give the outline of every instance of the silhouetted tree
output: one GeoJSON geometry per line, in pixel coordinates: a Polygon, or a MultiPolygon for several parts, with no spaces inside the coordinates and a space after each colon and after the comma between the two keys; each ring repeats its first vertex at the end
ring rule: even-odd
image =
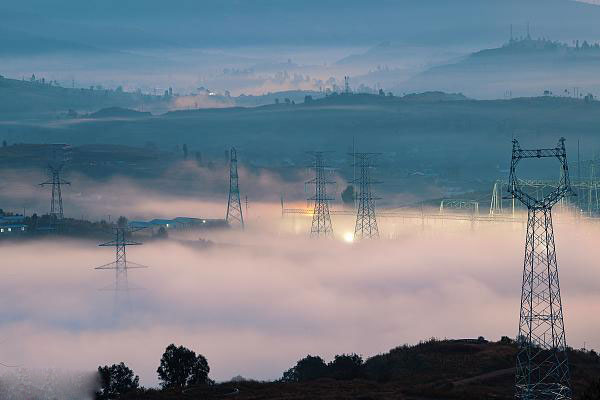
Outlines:
{"type": "Polygon", "coordinates": [[[350,380],[362,377],[363,373],[363,358],[356,354],[347,355],[343,354],[341,355],[336,355],[333,361],[328,364],[328,369],[329,375],[335,379],[342,380],[350,380]]]}
{"type": "Polygon", "coordinates": [[[122,362],[119,364],[114,364],[111,366],[98,367],[98,371],[100,384],[100,390],[95,393],[95,398],[98,400],[108,400],[117,399],[121,396],[127,393],[138,389],[139,385],[139,377],[129,368],[122,362]]]}
{"type": "Polygon", "coordinates": [[[314,380],[325,377],[327,374],[327,366],[322,358],[318,356],[307,355],[306,357],[298,361],[296,365],[283,374],[282,381],[291,382],[298,382],[314,380]]]}
{"type": "Polygon", "coordinates": [[[507,336],[502,336],[500,340],[501,345],[502,344],[509,345],[514,343],[514,341],[510,338],[507,336]]]}
{"type": "Polygon", "coordinates": [[[342,191],[341,196],[341,198],[344,204],[347,205],[352,205],[354,204],[355,194],[353,185],[349,185],[342,191]]]}
{"type": "Polygon", "coordinates": [[[124,216],[120,216],[117,220],[117,226],[120,227],[126,227],[128,223],[128,219],[125,217],[124,216]]]}
{"type": "Polygon", "coordinates": [[[171,343],[166,349],[161,359],[157,372],[163,388],[183,388],[193,384],[208,384],[213,383],[208,377],[210,369],[206,358],[200,354],[196,356],[195,352],[182,346],[178,347],[171,343]]]}
{"type": "Polygon", "coordinates": [[[165,227],[161,226],[158,230],[156,235],[154,236],[161,239],[165,239],[168,238],[168,233],[165,227]]]}

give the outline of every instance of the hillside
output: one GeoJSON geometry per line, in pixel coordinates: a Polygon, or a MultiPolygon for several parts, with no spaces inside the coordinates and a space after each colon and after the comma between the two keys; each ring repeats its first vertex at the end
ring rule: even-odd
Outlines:
{"type": "Polygon", "coordinates": [[[103,118],[137,118],[150,117],[152,114],[149,112],[142,112],[126,108],[118,107],[107,107],[109,108],[104,108],[96,112],[90,114],[86,117],[98,119],[103,118]]]}
{"type": "Polygon", "coordinates": [[[477,51],[454,63],[434,67],[397,86],[395,90],[430,90],[435,89],[449,91],[461,90],[469,96],[479,98],[501,98],[506,96],[506,92],[513,92],[515,96],[525,96],[540,95],[545,90],[549,90],[558,95],[584,95],[590,92],[597,94],[600,90],[600,79],[596,72],[600,66],[600,45],[596,43],[581,42],[577,41],[574,46],[544,39],[532,39],[527,37],[522,39],[514,39],[500,47],[477,51]],[[579,87],[578,92],[573,93],[574,87],[579,87]]]}
{"type": "Polygon", "coordinates": [[[169,99],[159,96],[154,96],[137,93],[125,92],[118,90],[108,90],[100,88],[67,88],[58,86],[52,82],[48,82],[37,79],[33,82],[29,76],[27,80],[19,80],[0,77],[0,119],[11,119],[26,116],[38,118],[43,117],[55,117],[57,113],[67,114],[70,109],[80,113],[95,111],[102,108],[113,107],[138,108],[144,106],[148,109],[154,109],[164,110],[168,108],[169,99]]]}
{"type": "MultiPolygon", "coordinates": [[[[246,381],[221,383],[212,388],[194,388],[186,390],[184,398],[197,399],[218,399],[227,398],[233,394],[239,400],[274,399],[403,399],[409,400],[442,399],[480,400],[485,399],[513,399],[513,392],[516,345],[507,338],[499,342],[488,342],[482,339],[468,340],[432,340],[413,346],[402,346],[366,360],[353,379],[344,379],[325,376],[298,382],[260,382],[246,381]]],[[[600,357],[593,351],[569,350],[573,388],[576,400],[594,382],[600,378],[600,357]]],[[[124,396],[124,400],[137,399],[177,399],[179,395],[175,393],[152,391],[124,396]]]]}
{"type": "MultiPolygon", "coordinates": [[[[343,177],[349,177],[352,171],[347,153],[352,151],[352,143],[362,151],[383,152],[378,161],[377,177],[385,182],[380,191],[394,193],[392,200],[406,192],[427,194],[426,198],[440,198],[470,190],[489,191],[493,180],[506,178],[512,137],[517,137],[524,146],[553,146],[561,135],[566,138],[570,161],[576,161],[578,140],[581,146],[581,160],[591,159],[600,145],[597,129],[600,124],[600,102],[554,97],[525,98],[489,101],[469,100],[460,95],[427,93],[402,97],[363,95],[337,95],[305,103],[287,104],[283,103],[251,108],[224,108],[177,111],[146,118],[77,118],[43,121],[5,121],[0,132],[0,139],[12,143],[65,143],[76,146],[87,144],[116,144],[139,148],[152,148],[181,157],[181,147],[186,144],[191,156],[199,152],[204,160],[223,160],[223,153],[232,146],[236,147],[244,164],[250,168],[271,168],[283,173],[292,169],[299,170],[309,162],[306,152],[317,149],[333,150],[328,161],[343,177]]],[[[550,170],[542,178],[551,179],[555,170],[550,170]]],[[[96,168],[99,175],[106,171],[96,168]]]]}

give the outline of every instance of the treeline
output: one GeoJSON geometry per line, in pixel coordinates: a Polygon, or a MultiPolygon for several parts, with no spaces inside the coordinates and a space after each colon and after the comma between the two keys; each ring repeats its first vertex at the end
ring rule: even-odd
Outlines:
{"type": "MultiPolygon", "coordinates": [[[[518,344],[507,336],[496,342],[489,342],[481,337],[477,339],[447,340],[431,339],[412,346],[404,345],[365,360],[358,354],[337,354],[329,363],[317,355],[308,355],[298,361],[275,382],[256,382],[239,378],[226,383],[216,384],[209,376],[210,369],[206,358],[182,346],[168,345],[157,369],[160,388],[148,389],[139,386],[139,378],[124,363],[98,367],[100,387],[96,394],[96,400],[120,399],[174,399],[186,394],[230,393],[240,387],[240,392],[247,390],[278,390],[282,394],[286,387],[298,387],[304,385],[323,387],[325,382],[337,382],[351,385],[358,382],[365,382],[431,398],[443,394],[444,398],[479,399],[489,397],[491,392],[504,398],[512,393],[515,373],[510,371],[515,365],[518,344]],[[488,384],[471,387],[458,382],[497,371],[503,373],[488,384]]],[[[600,356],[594,351],[569,349],[568,354],[573,373],[572,381],[577,400],[600,400],[600,356]]]]}
{"type": "Polygon", "coordinates": [[[127,366],[123,362],[109,366],[98,366],[98,373],[99,388],[95,393],[95,400],[110,400],[117,399],[127,394],[131,398],[143,398],[151,393],[162,390],[167,391],[183,392],[187,387],[205,385],[213,385],[214,381],[209,378],[210,367],[206,358],[183,346],[178,346],[170,344],[162,355],[157,371],[161,389],[148,389],[139,386],[139,377],[127,366]]]}

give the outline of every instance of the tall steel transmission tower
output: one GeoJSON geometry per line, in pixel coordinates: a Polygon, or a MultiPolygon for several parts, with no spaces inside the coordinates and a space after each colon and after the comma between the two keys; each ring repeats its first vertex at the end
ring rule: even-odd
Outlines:
{"type": "Polygon", "coordinates": [[[548,400],[571,399],[570,381],[560,289],[552,220],[552,207],[565,196],[572,195],[565,146],[565,139],[561,137],[556,148],[527,150],[521,149],[517,140],[513,140],[513,144],[509,188],[509,193],[523,203],[528,209],[528,219],[523,274],[518,343],[519,347],[516,370],[516,398],[527,400],[548,400]],[[520,185],[516,172],[516,167],[521,160],[531,158],[557,158],[561,165],[561,176],[558,186],[551,192],[539,198],[526,192],[520,185]]]}
{"type": "Polygon", "coordinates": [[[334,199],[327,196],[327,185],[336,182],[327,180],[326,176],[324,160],[324,152],[312,152],[314,159],[314,163],[312,167],[315,171],[315,178],[307,182],[315,185],[315,195],[308,199],[314,201],[313,217],[312,221],[310,237],[331,237],[333,233],[332,225],[329,210],[329,202],[334,199]]]}
{"type": "Polygon", "coordinates": [[[230,180],[226,220],[228,224],[239,226],[244,230],[244,222],[240,197],[238,172],[237,167],[237,156],[236,149],[232,147],[230,150],[230,180]]]}
{"type": "Polygon", "coordinates": [[[358,184],[359,188],[357,197],[358,201],[358,205],[356,222],[354,236],[356,240],[379,238],[379,233],[375,210],[375,200],[380,199],[372,194],[372,185],[378,183],[372,180],[370,172],[374,167],[373,160],[379,153],[354,153],[353,155],[360,170],[360,177],[352,182],[358,184]]]}
{"type": "Polygon", "coordinates": [[[111,241],[100,244],[101,247],[115,247],[115,261],[103,265],[95,268],[97,270],[115,270],[115,283],[114,290],[118,292],[127,291],[129,290],[127,271],[133,268],[148,268],[146,266],[132,262],[127,260],[126,251],[126,246],[139,245],[143,244],[128,239],[127,235],[132,232],[126,227],[115,227],[115,239],[111,241]]]}
{"type": "Polygon", "coordinates": [[[49,175],[49,179],[46,181],[39,184],[41,186],[52,185],[52,192],[50,214],[55,222],[63,220],[64,216],[61,185],[70,185],[70,182],[66,181],[61,178],[61,172],[64,166],[64,160],[57,160],[55,153],[53,161],[49,162],[47,167],[49,175]]]}

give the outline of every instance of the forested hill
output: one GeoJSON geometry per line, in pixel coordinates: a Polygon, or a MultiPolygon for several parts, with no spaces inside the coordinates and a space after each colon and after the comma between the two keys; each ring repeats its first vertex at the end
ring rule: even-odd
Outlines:
{"type": "Polygon", "coordinates": [[[600,66],[600,44],[595,42],[575,41],[574,45],[543,39],[524,38],[512,40],[502,46],[478,51],[455,62],[434,67],[414,77],[394,90],[411,90],[417,88],[424,90],[462,91],[468,96],[478,98],[500,98],[513,95],[540,95],[546,90],[560,95],[582,97],[591,92],[597,96],[600,91],[600,78],[597,73],[600,66]]]}
{"type": "MultiPolygon", "coordinates": [[[[488,342],[484,338],[456,340],[430,340],[414,346],[402,346],[364,360],[358,354],[339,355],[329,362],[315,355],[305,357],[283,375],[282,380],[275,382],[261,382],[244,380],[240,377],[234,381],[217,384],[213,386],[196,386],[185,389],[185,397],[191,399],[226,399],[233,395],[239,400],[262,399],[353,399],[368,399],[445,400],[450,399],[473,400],[492,399],[505,400],[514,399],[514,382],[517,345],[505,336],[500,342],[488,342]]],[[[600,388],[600,358],[596,352],[569,349],[572,384],[576,399],[595,400],[600,388]]],[[[181,398],[179,390],[141,390],[124,395],[122,399],[168,400],[181,398]]]]}
{"type": "Polygon", "coordinates": [[[16,118],[24,114],[40,117],[61,113],[67,113],[69,109],[79,112],[91,112],[108,107],[119,107],[136,108],[145,106],[150,109],[165,109],[170,100],[164,96],[157,96],[114,90],[104,89],[100,87],[80,88],[67,88],[59,86],[54,82],[29,77],[25,80],[19,80],[0,77],[0,119],[9,119],[16,118]]]}

